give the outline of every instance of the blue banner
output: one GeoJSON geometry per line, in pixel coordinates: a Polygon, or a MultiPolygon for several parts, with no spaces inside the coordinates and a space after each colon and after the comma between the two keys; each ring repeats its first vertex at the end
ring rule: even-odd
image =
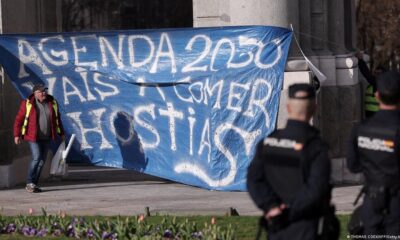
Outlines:
{"type": "Polygon", "coordinates": [[[130,169],[187,184],[215,190],[246,190],[246,180],[247,168],[253,156],[257,142],[269,134],[275,127],[285,64],[293,32],[283,28],[258,26],[118,31],[107,32],[0,35],[0,63],[21,95],[25,98],[30,95],[33,84],[44,83],[49,89],[49,93],[58,100],[63,123],[67,134],[76,133],[77,139],[73,145],[74,153],[70,159],[89,162],[95,165],[130,169]]]}

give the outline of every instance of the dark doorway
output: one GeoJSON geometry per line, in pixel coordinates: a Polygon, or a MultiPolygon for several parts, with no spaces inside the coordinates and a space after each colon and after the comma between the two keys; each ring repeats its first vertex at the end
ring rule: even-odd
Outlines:
{"type": "Polygon", "coordinates": [[[168,28],[193,27],[193,8],[191,0],[106,0],[62,0],[62,21],[63,31],[77,31],[134,29],[168,28]]]}

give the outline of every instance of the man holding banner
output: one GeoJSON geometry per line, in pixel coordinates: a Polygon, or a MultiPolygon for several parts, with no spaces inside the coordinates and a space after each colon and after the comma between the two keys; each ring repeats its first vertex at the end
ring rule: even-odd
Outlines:
{"type": "Polygon", "coordinates": [[[363,53],[359,52],[355,55],[358,59],[358,66],[361,73],[364,77],[367,80],[368,84],[367,88],[365,89],[364,98],[364,107],[365,117],[368,118],[372,117],[379,109],[379,104],[375,96],[375,93],[377,89],[377,77],[381,74],[386,71],[385,67],[381,65],[379,65],[372,71],[368,68],[367,64],[363,59],[363,53]]]}
{"type": "MultiPolygon", "coordinates": [[[[329,220],[324,217],[328,215],[330,199],[330,161],[328,157],[328,148],[319,135],[318,130],[308,124],[316,108],[314,88],[308,84],[296,84],[289,87],[289,100],[287,106],[289,118],[285,129],[277,130],[258,144],[256,154],[248,170],[247,183],[249,193],[258,207],[264,211],[264,219],[260,222],[265,222],[264,227],[266,227],[269,235],[269,239],[325,239],[321,236],[330,234],[317,227],[324,221],[329,222],[332,218],[332,211],[329,220]]],[[[331,233],[331,237],[339,236],[337,229],[335,233],[331,233]]]]}
{"type": "Polygon", "coordinates": [[[27,99],[22,101],[14,123],[14,140],[16,145],[20,144],[23,140],[28,141],[32,155],[32,159],[29,165],[26,190],[31,193],[41,192],[41,189],[37,187],[38,182],[50,145],[50,140],[55,140],[57,135],[61,136],[61,138],[64,138],[64,133],[57,102],[53,96],[47,94],[47,89],[44,85],[38,84],[33,87],[31,95],[27,99]]]}

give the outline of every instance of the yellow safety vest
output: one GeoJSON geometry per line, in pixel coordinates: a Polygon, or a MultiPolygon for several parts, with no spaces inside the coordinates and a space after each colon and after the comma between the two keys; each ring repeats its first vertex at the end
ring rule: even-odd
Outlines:
{"type": "Polygon", "coordinates": [[[364,105],[365,111],[376,112],[379,110],[379,104],[375,97],[372,84],[367,86],[365,93],[364,105]]]}
{"type": "MultiPolygon", "coordinates": [[[[22,136],[24,136],[26,132],[26,130],[28,123],[29,115],[33,105],[29,102],[29,99],[27,99],[26,102],[26,112],[24,122],[22,127],[22,131],[21,132],[22,136]]],[[[61,129],[59,124],[58,115],[58,106],[56,101],[54,99],[53,102],[53,108],[55,113],[56,121],[57,133],[60,134],[61,134],[61,129]]]]}

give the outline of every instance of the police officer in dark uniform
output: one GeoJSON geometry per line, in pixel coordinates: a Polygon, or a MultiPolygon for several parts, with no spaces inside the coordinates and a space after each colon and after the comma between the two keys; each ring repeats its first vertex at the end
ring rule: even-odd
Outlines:
{"type": "Polygon", "coordinates": [[[327,146],[320,137],[318,130],[309,124],[310,120],[316,109],[316,94],[313,86],[306,84],[295,84],[289,87],[289,97],[287,106],[288,118],[286,128],[274,131],[270,136],[262,140],[257,146],[256,154],[248,170],[247,185],[250,196],[259,208],[263,210],[268,229],[268,237],[273,240],[280,239],[284,240],[291,239],[318,239],[318,227],[325,208],[330,204],[330,176],[331,170],[327,146]]]}
{"type": "Polygon", "coordinates": [[[364,192],[365,194],[363,204],[361,208],[361,217],[364,227],[364,234],[368,235],[372,234],[377,235],[400,235],[400,195],[399,191],[400,181],[400,112],[399,108],[400,100],[400,74],[391,70],[378,76],[376,97],[379,103],[380,110],[372,117],[364,121],[353,129],[350,141],[350,145],[347,157],[347,165],[350,171],[354,173],[363,173],[365,178],[364,192]]]}

